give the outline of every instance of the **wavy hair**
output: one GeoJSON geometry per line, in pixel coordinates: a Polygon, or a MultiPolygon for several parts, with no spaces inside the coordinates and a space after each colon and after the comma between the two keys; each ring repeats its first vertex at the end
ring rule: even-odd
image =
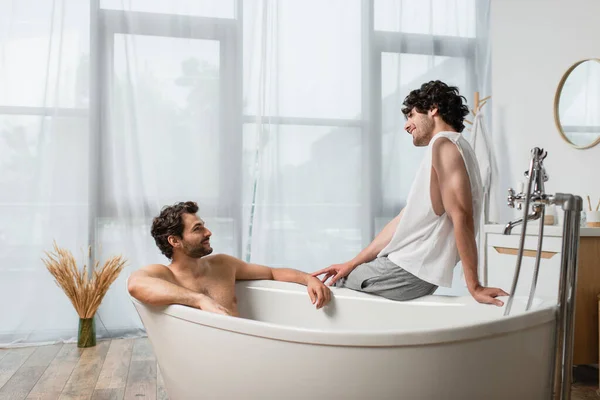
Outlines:
{"type": "Polygon", "coordinates": [[[460,95],[457,87],[449,86],[445,83],[438,80],[425,83],[418,89],[411,91],[404,101],[402,111],[406,117],[414,107],[418,112],[423,114],[434,108],[438,109],[441,118],[458,132],[462,132],[465,126],[463,122],[469,111],[467,106],[465,97],[460,95]]]}
{"type": "Polygon", "coordinates": [[[180,202],[173,205],[163,207],[159,215],[153,219],[151,234],[154,239],[157,246],[160,250],[167,258],[172,259],[173,253],[173,248],[168,241],[168,237],[172,235],[182,237],[184,228],[182,215],[187,213],[194,214],[199,210],[198,205],[194,202],[188,201],[186,202],[180,202]]]}

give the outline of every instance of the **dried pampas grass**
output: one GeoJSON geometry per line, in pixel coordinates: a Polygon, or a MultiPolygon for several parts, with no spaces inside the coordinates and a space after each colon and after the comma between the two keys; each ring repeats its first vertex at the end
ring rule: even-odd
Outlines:
{"type": "Polygon", "coordinates": [[[69,250],[59,248],[54,242],[54,252],[45,252],[47,259],[42,259],[48,270],[54,277],[57,284],[65,293],[73,305],[80,318],[87,319],[94,316],[102,300],[109,288],[126,264],[126,260],[119,256],[114,256],[108,259],[100,269],[99,262],[96,260],[91,278],[90,280],[87,267],[84,263],[81,273],[72,254],[69,250]]]}

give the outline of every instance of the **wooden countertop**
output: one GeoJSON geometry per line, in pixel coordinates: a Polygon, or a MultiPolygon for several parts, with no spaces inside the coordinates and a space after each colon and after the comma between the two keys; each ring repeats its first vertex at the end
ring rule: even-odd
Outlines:
{"type": "MultiPolygon", "coordinates": [[[[555,236],[562,237],[563,225],[544,225],[544,236],[555,236]]],[[[580,227],[580,237],[600,237],[600,228],[580,227]]],[[[505,224],[486,224],[484,227],[484,232],[489,233],[495,233],[502,234],[504,230],[505,224]]],[[[527,225],[527,235],[537,235],[539,228],[539,221],[530,221],[527,225]]],[[[513,228],[511,235],[520,235],[522,226],[520,225],[513,228]]]]}

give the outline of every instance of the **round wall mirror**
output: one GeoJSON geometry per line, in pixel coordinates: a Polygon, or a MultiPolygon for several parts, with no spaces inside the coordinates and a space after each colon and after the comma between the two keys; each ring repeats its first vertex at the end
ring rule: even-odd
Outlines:
{"type": "Polygon", "coordinates": [[[575,148],[582,149],[593,147],[600,142],[600,59],[590,59],[577,62],[567,70],[559,83],[554,102],[554,115],[556,125],[562,137],[575,148]]]}

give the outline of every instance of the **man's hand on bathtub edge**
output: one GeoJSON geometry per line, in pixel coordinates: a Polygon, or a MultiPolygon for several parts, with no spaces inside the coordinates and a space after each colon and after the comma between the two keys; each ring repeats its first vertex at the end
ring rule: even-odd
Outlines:
{"type": "Polygon", "coordinates": [[[331,298],[331,290],[325,285],[317,278],[309,276],[306,284],[308,293],[312,303],[315,304],[317,309],[321,308],[330,302],[331,298]]]}
{"type": "Polygon", "coordinates": [[[347,262],[340,264],[334,264],[328,267],[315,272],[311,274],[314,278],[320,275],[325,275],[321,280],[324,284],[330,279],[328,286],[333,286],[338,280],[346,277],[356,268],[356,264],[352,262],[347,262]]]}
{"type": "Polygon", "coordinates": [[[473,290],[469,290],[473,298],[480,303],[488,304],[492,304],[500,307],[505,304],[501,301],[495,297],[502,296],[509,296],[503,289],[492,287],[485,287],[478,284],[473,290]]]}

